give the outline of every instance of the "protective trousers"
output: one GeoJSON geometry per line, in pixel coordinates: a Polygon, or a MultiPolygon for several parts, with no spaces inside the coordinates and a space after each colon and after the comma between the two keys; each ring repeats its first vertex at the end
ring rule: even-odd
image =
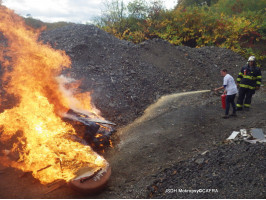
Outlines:
{"type": "Polygon", "coordinates": [[[243,106],[243,101],[244,103],[244,107],[249,108],[251,103],[252,97],[252,96],[255,92],[254,90],[247,88],[240,87],[239,89],[239,93],[237,103],[237,108],[242,108],[243,106]]]}

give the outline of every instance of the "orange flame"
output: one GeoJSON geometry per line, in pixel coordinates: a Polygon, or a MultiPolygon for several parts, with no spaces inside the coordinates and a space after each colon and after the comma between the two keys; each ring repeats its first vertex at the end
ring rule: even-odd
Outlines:
{"type": "MultiPolygon", "coordinates": [[[[108,166],[107,161],[92,150],[90,146],[85,146],[75,141],[76,132],[72,126],[62,121],[60,114],[68,111],[72,101],[67,98],[56,78],[61,72],[63,67],[69,68],[71,64],[69,57],[62,51],[52,49],[49,45],[45,45],[38,40],[40,31],[33,30],[25,25],[23,20],[12,11],[3,6],[0,6],[0,38],[2,33],[4,37],[8,40],[7,44],[1,44],[0,51],[0,60],[2,67],[6,70],[2,80],[6,83],[5,88],[8,93],[13,94],[19,99],[19,103],[11,109],[7,109],[0,113],[0,127],[1,133],[0,138],[1,142],[11,142],[16,137],[16,141],[13,145],[11,152],[18,154],[19,160],[7,160],[6,157],[1,157],[0,161],[3,164],[12,166],[27,172],[32,172],[33,176],[38,179],[44,184],[52,182],[58,179],[62,179],[68,181],[74,178],[78,169],[84,167],[90,168],[93,172],[108,166]]],[[[75,103],[76,108],[83,109],[95,109],[87,112],[100,114],[98,110],[94,108],[92,104],[84,105],[80,104],[80,99],[86,98],[85,102],[90,102],[90,95],[86,94],[76,94],[75,103]]]]}

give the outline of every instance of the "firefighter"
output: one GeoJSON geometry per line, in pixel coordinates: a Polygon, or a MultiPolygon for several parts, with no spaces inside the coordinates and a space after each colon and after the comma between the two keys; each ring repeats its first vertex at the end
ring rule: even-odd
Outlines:
{"type": "Polygon", "coordinates": [[[243,110],[243,102],[244,104],[244,109],[248,111],[250,107],[252,96],[254,93],[255,95],[255,90],[259,90],[261,83],[261,72],[260,68],[256,67],[255,56],[250,56],[248,60],[248,64],[243,67],[242,68],[237,78],[237,84],[239,87],[239,94],[237,102],[237,111],[239,111],[243,110]]]}

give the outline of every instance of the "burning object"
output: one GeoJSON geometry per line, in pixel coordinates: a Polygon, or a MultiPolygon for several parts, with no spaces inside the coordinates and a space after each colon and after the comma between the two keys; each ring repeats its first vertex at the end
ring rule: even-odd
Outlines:
{"type": "Polygon", "coordinates": [[[90,116],[86,114],[75,111],[71,109],[66,113],[64,114],[63,119],[68,122],[71,123],[79,135],[81,137],[82,137],[85,142],[92,147],[95,151],[99,152],[103,152],[105,147],[112,147],[112,143],[110,138],[112,134],[115,130],[109,125],[115,125],[115,124],[109,121],[101,119],[93,118],[90,116]]]}
{"type": "MultiPolygon", "coordinates": [[[[24,21],[12,11],[3,6],[0,6],[0,39],[6,41],[1,43],[0,54],[0,65],[4,73],[2,78],[3,90],[7,93],[14,96],[17,100],[16,104],[0,113],[0,143],[5,144],[13,144],[8,146],[9,151],[7,155],[0,156],[0,160],[1,164],[19,169],[25,172],[31,172],[33,176],[43,184],[48,184],[58,180],[62,180],[69,182],[76,179],[79,173],[79,169],[86,168],[90,174],[107,174],[101,180],[109,179],[110,173],[110,168],[108,162],[101,156],[92,149],[87,143],[93,144],[93,141],[85,141],[86,137],[97,138],[101,132],[110,132],[105,135],[109,140],[111,128],[107,126],[104,119],[99,115],[99,111],[93,106],[89,92],[81,93],[77,90],[77,84],[62,82],[58,78],[64,68],[69,68],[71,64],[69,57],[63,51],[55,50],[39,41],[38,38],[40,32],[25,26],[24,21]],[[73,122],[75,117],[81,122],[91,135],[80,138],[74,126],[69,121],[63,120],[66,118],[73,122]]],[[[97,148],[104,144],[100,143],[97,148]]],[[[0,99],[0,106],[3,101],[0,99]]]]}
{"type": "Polygon", "coordinates": [[[69,184],[73,189],[83,193],[93,193],[98,192],[105,187],[110,177],[111,173],[111,169],[110,167],[104,170],[102,169],[100,169],[92,174],[93,173],[84,173],[72,180],[71,180],[69,184]]]}

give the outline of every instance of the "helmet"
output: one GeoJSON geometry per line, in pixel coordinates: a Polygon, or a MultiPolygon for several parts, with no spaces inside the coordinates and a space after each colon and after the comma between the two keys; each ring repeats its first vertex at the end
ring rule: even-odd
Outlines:
{"type": "Polygon", "coordinates": [[[248,58],[248,62],[253,61],[254,62],[256,58],[254,57],[256,56],[251,56],[248,58]]]}

